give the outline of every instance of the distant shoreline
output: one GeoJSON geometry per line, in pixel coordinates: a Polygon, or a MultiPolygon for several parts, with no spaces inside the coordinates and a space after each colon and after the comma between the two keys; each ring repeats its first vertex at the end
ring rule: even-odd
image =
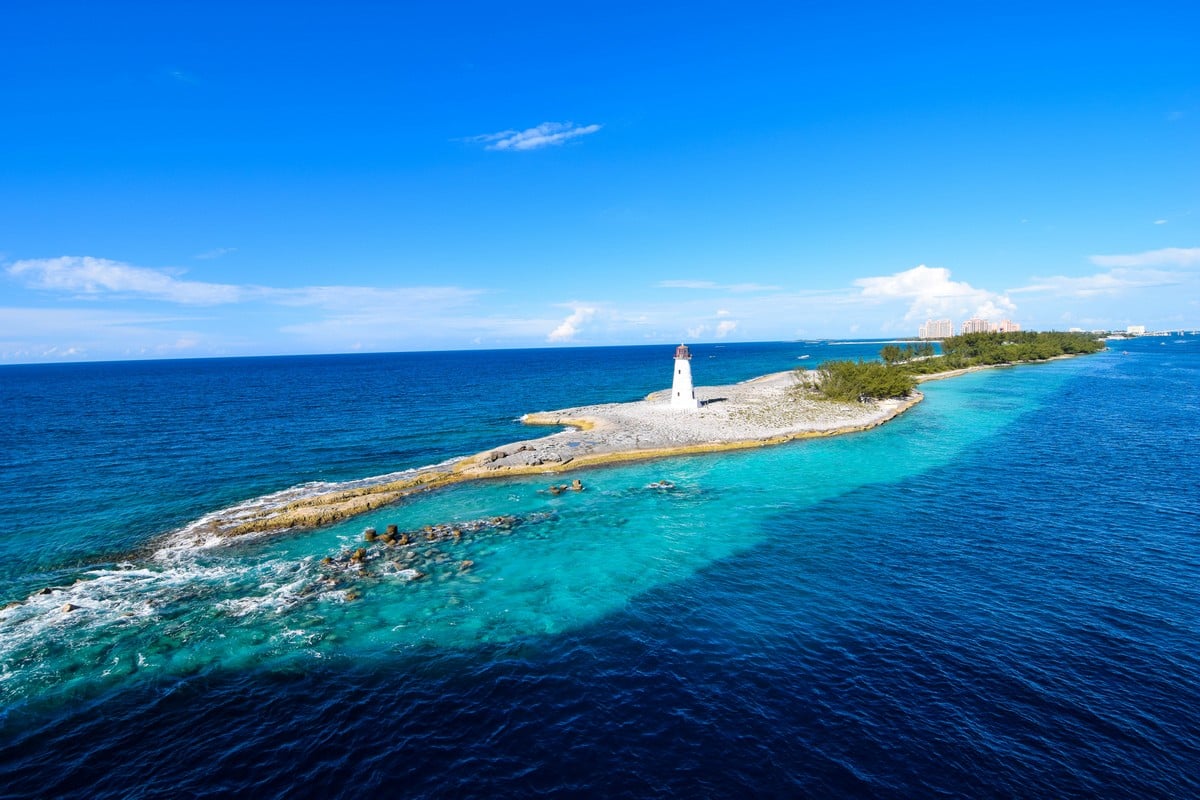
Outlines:
{"type": "MultiPolygon", "coordinates": [[[[562,426],[567,429],[542,437],[515,441],[453,462],[417,469],[401,478],[324,491],[305,491],[303,487],[278,493],[274,503],[262,503],[262,498],[203,517],[179,533],[200,547],[234,537],[324,526],[391,504],[418,493],[468,481],[540,474],[551,475],[611,464],[763,447],[804,439],[829,437],[868,430],[891,421],[925,399],[919,390],[902,399],[874,400],[864,403],[841,403],[796,395],[791,391],[799,380],[797,371],[784,371],[729,385],[695,387],[701,407],[695,410],[671,409],[665,389],[639,401],[593,405],[530,413],[521,417],[524,424],[562,426]]],[[[919,381],[937,380],[1013,364],[980,365],[917,377],[919,381]]]]}

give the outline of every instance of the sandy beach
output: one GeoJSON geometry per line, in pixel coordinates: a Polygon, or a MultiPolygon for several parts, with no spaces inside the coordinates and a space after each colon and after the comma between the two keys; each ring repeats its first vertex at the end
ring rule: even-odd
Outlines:
{"type": "Polygon", "coordinates": [[[864,430],[886,422],[924,399],[918,391],[908,398],[852,403],[831,402],[804,391],[795,391],[801,373],[787,370],[731,385],[695,387],[700,409],[672,409],[665,389],[639,401],[584,406],[525,414],[521,421],[529,425],[564,426],[567,430],[504,444],[452,463],[412,471],[394,479],[369,480],[323,491],[300,488],[229,509],[202,519],[184,531],[197,544],[211,539],[325,525],[398,501],[411,494],[463,481],[525,474],[560,473],[596,465],[677,455],[749,448],[864,430]]]}

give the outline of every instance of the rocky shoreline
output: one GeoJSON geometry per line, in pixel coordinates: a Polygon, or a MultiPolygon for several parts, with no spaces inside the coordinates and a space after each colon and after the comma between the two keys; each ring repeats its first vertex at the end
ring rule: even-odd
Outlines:
{"type": "Polygon", "coordinates": [[[760,447],[794,440],[862,431],[886,422],[924,399],[918,391],[908,398],[851,403],[828,402],[799,384],[806,379],[790,370],[727,386],[695,387],[701,408],[693,410],[671,408],[667,391],[656,392],[639,401],[585,406],[526,414],[521,420],[528,425],[564,426],[568,429],[547,436],[518,441],[454,462],[413,471],[400,478],[309,493],[275,503],[252,503],[209,516],[184,530],[196,545],[229,537],[322,526],[396,502],[412,494],[463,481],[529,474],[558,473],[590,466],[676,455],[760,447]]]}

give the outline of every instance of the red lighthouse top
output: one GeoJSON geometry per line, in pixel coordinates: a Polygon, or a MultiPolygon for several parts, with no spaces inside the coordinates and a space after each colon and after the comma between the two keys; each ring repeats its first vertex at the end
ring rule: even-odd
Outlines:
{"type": "Polygon", "coordinates": [[[676,349],[675,356],[676,359],[691,359],[691,355],[689,349],[686,345],[682,344],[676,349]]]}

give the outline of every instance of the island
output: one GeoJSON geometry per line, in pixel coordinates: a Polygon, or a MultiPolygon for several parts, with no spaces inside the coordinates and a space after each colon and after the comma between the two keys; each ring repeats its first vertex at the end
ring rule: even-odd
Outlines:
{"type": "Polygon", "coordinates": [[[543,473],[549,474],[612,463],[767,446],[805,438],[824,437],[869,429],[891,420],[924,398],[918,391],[901,398],[868,399],[864,402],[834,402],[822,398],[813,385],[815,373],[801,370],[775,373],[732,385],[695,387],[697,409],[672,408],[669,389],[653,393],[639,401],[581,406],[526,414],[521,420],[527,425],[564,427],[557,433],[508,443],[459,460],[383,478],[351,482],[328,490],[301,486],[206,516],[184,529],[196,546],[210,539],[324,526],[398,501],[416,493],[464,481],[543,473]]]}
{"type": "Polygon", "coordinates": [[[1070,357],[1103,348],[1071,334],[1026,334],[1015,341],[973,335],[946,340],[944,357],[929,357],[927,350],[884,351],[884,362],[826,362],[817,369],[777,372],[732,385],[692,387],[690,369],[683,370],[679,360],[689,358],[685,345],[676,350],[676,380],[671,389],[652,393],[640,401],[592,405],[529,413],[521,418],[528,425],[558,426],[565,429],[545,436],[516,441],[454,461],[391,475],[334,485],[300,486],[210,514],[179,531],[194,546],[212,545],[231,537],[321,527],[391,504],[414,494],[465,481],[535,474],[552,474],[613,463],[768,446],[796,440],[862,431],[886,423],[923,400],[923,394],[915,389],[916,383],[1014,363],[1070,357]]]}

